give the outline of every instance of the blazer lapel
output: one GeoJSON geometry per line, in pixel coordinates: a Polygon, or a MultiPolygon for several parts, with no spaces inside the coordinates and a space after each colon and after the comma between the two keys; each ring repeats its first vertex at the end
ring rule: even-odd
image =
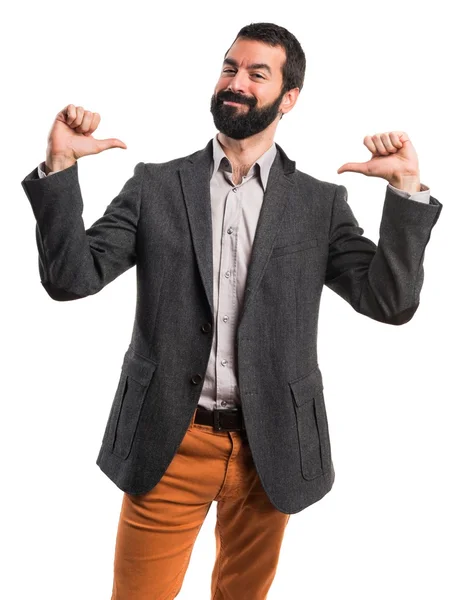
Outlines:
{"type": "MultiPolygon", "coordinates": [[[[188,157],[179,170],[182,188],[192,235],[193,246],[201,278],[212,314],[213,314],[213,270],[212,225],[210,187],[210,176],[212,161],[212,139],[205,148],[188,157]]],[[[294,185],[292,174],[295,170],[295,161],[290,160],[277,143],[277,153],[271,168],[255,234],[244,294],[242,311],[238,323],[239,324],[250,301],[260,282],[273,247],[273,243],[279,228],[287,199],[294,185]]]]}
{"type": "Polygon", "coordinates": [[[294,182],[292,175],[295,170],[295,161],[290,160],[280,146],[276,143],[277,153],[271,168],[255,234],[245,287],[242,310],[238,321],[239,325],[251,299],[259,286],[272,250],[274,241],[282,220],[282,215],[286,205],[287,199],[293,192],[294,182]]]}
{"type": "Polygon", "coordinates": [[[188,157],[185,163],[179,170],[190,227],[195,254],[201,278],[212,314],[213,316],[213,276],[212,223],[210,193],[210,174],[212,159],[212,140],[210,140],[204,149],[199,151],[188,157]]]}

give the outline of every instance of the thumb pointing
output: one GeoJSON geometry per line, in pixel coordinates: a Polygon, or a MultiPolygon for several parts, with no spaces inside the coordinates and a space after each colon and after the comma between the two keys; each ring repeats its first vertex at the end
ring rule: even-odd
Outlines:
{"type": "Polygon", "coordinates": [[[120,140],[115,138],[109,138],[102,140],[95,140],[98,148],[99,152],[109,149],[114,148],[118,148],[127,149],[126,144],[120,140]]]}
{"type": "Polygon", "coordinates": [[[367,163],[346,163],[340,167],[337,171],[338,174],[340,174],[347,171],[360,173],[364,174],[368,174],[367,163]]]}

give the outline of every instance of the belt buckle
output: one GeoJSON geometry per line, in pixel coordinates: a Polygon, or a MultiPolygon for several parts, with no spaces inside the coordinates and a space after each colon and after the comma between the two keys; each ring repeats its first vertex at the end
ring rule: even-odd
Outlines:
{"type": "Polygon", "coordinates": [[[213,408],[213,427],[215,431],[240,431],[245,428],[244,419],[245,418],[241,410],[241,422],[239,427],[229,427],[225,428],[221,427],[220,422],[220,413],[230,412],[230,413],[239,411],[239,409],[221,409],[213,408]]]}

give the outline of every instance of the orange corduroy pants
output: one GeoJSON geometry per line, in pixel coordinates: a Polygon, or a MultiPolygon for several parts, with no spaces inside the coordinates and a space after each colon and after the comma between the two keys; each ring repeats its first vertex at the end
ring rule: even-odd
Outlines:
{"type": "MultiPolygon", "coordinates": [[[[212,426],[195,423],[195,412],[178,450],[163,476],[154,488],[140,496],[124,493],[116,538],[112,600],[173,600],[180,592],[196,538],[213,501],[217,501],[216,538],[216,556],[212,571],[211,600],[265,600],[276,573],[281,545],[290,515],[277,510],[266,496],[253,462],[245,431],[216,431],[212,426]]],[[[188,596],[194,600],[208,600],[196,595],[195,589],[188,596]]]]}

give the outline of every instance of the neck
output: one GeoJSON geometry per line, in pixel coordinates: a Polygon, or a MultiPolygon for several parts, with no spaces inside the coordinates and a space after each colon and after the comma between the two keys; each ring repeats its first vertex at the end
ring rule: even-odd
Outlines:
{"type": "Polygon", "coordinates": [[[259,134],[240,140],[234,139],[227,136],[220,132],[217,134],[217,138],[223,150],[233,166],[234,170],[247,173],[251,165],[255,163],[258,158],[272,146],[274,139],[274,132],[265,130],[259,134]]]}

